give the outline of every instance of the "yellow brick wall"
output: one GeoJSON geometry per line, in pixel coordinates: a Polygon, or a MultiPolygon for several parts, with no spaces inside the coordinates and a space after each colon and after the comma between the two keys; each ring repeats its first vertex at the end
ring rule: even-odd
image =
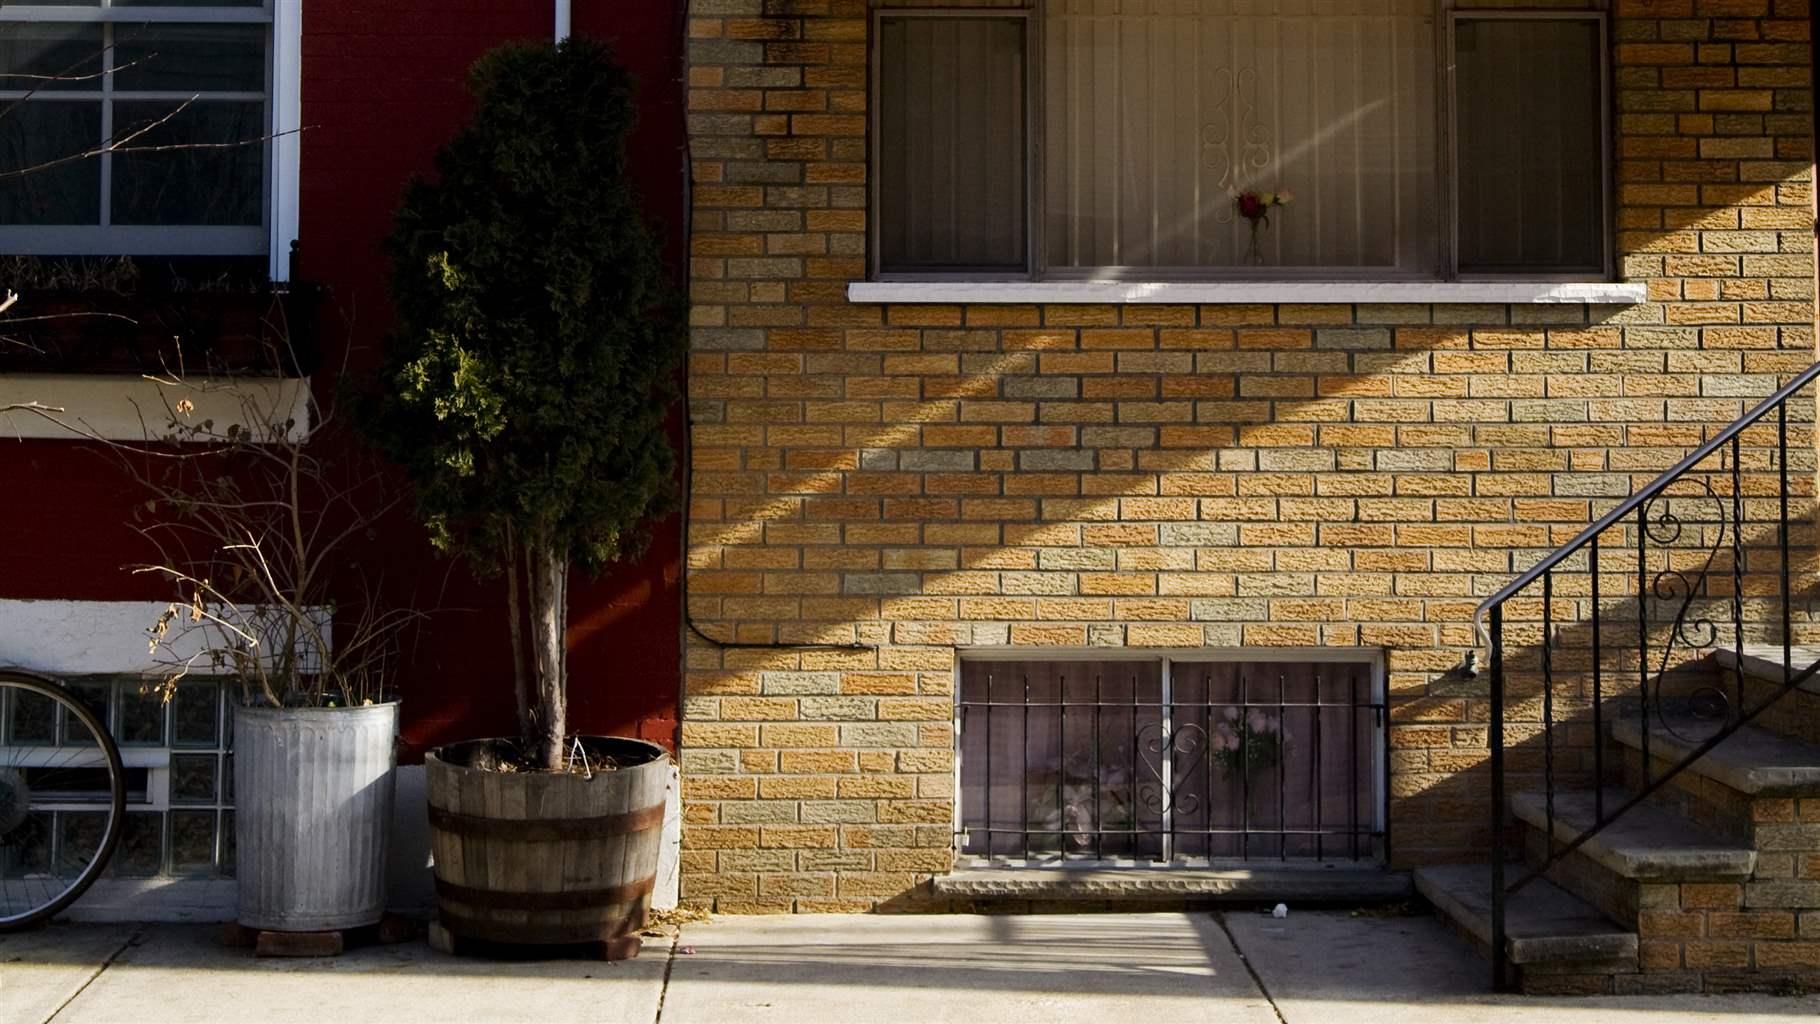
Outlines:
{"type": "Polygon", "coordinates": [[[1341,645],[1383,649],[1388,669],[1395,862],[1468,857],[1484,844],[1484,683],[1450,674],[1474,643],[1468,617],[1480,599],[1814,359],[1806,6],[1801,0],[1621,0],[1612,20],[1620,274],[1648,284],[1650,301],[1639,306],[872,306],[847,303],[845,285],[865,275],[868,5],[862,0],[692,0],[689,26],[693,197],[689,611],[704,635],[759,646],[726,647],[689,637],[684,708],[684,899],[730,912],[927,907],[919,882],[950,867],[955,651],[971,645],[1194,647],[1341,645]],[[764,647],[771,643],[856,645],[852,649],[764,647]]]}

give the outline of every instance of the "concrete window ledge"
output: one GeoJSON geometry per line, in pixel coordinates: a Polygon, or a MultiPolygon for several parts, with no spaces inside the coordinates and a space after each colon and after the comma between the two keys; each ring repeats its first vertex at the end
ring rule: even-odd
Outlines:
{"type": "Polygon", "coordinates": [[[942,897],[979,899],[1008,898],[1055,900],[1140,901],[1173,898],[1220,899],[1243,901],[1400,900],[1414,892],[1409,875],[1370,865],[1307,864],[1244,868],[1001,868],[962,867],[932,880],[933,893],[942,897]]]}
{"type": "Polygon", "coordinates": [[[1223,282],[1019,282],[885,281],[849,283],[847,296],[851,302],[890,304],[1563,304],[1635,305],[1647,299],[1644,283],[1520,281],[1468,282],[1231,281],[1223,282]]]}
{"type": "Polygon", "coordinates": [[[55,411],[46,416],[23,410],[0,412],[0,439],[82,440],[86,437],[134,443],[167,435],[171,408],[180,400],[189,399],[195,407],[189,419],[198,423],[211,418],[219,424],[244,423],[253,410],[273,424],[291,420],[293,438],[303,437],[311,427],[310,381],[306,378],[242,377],[230,382],[196,378],[178,386],[148,375],[0,373],[0,407],[31,402],[55,411]]]}

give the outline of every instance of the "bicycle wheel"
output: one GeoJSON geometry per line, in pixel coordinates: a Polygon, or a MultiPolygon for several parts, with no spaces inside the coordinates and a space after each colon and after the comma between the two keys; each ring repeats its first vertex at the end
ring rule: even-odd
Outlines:
{"type": "Polygon", "coordinates": [[[124,817],[125,775],[121,757],[102,717],[66,689],[49,679],[14,670],[0,670],[0,931],[15,930],[46,921],[77,899],[103,871],[119,840],[124,817]]]}

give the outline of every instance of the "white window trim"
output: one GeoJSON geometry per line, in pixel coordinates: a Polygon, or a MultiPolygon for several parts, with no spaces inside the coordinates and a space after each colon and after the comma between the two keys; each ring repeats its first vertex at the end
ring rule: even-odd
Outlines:
{"type": "Polygon", "coordinates": [[[273,139],[268,214],[270,228],[269,277],[272,282],[289,281],[291,249],[298,237],[301,124],[301,46],[302,0],[273,0],[271,102],[273,139]]]}
{"type": "Polygon", "coordinates": [[[1565,304],[1632,305],[1647,301],[1647,287],[1644,283],[1592,281],[1476,281],[1368,282],[1334,281],[1119,282],[1015,281],[991,282],[893,280],[849,283],[846,297],[853,303],[910,304],[1157,304],[1179,305],[1222,304],[1479,304],[1522,305],[1565,304]]]}
{"type": "MultiPolygon", "coordinates": [[[[270,280],[277,283],[290,279],[290,250],[298,235],[301,108],[301,46],[302,0],[270,0],[264,11],[257,8],[68,6],[0,5],[0,21],[48,21],[75,23],[156,21],[161,22],[218,23],[267,22],[271,27],[268,103],[271,139],[264,227],[98,227],[86,232],[81,226],[56,228],[66,255],[180,255],[190,251],[222,251],[250,245],[264,235],[270,280]],[[167,252],[160,252],[160,238],[183,238],[167,252]]],[[[10,251],[24,253],[17,246],[8,246],[10,251]]]]}

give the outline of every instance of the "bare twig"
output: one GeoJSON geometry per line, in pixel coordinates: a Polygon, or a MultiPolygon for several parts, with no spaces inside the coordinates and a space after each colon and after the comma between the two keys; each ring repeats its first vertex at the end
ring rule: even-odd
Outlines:
{"type": "Polygon", "coordinates": [[[168,687],[204,664],[239,677],[251,697],[272,705],[360,703],[384,699],[400,631],[424,617],[416,610],[384,607],[374,583],[360,574],[355,593],[332,570],[342,547],[397,504],[380,493],[380,472],[351,458],[329,460],[316,453],[324,424],[333,422],[332,408],[313,416],[319,406],[312,395],[305,398],[306,421],[298,422],[289,403],[270,404],[232,379],[188,379],[180,366],[146,378],[158,382],[165,423],[136,444],[106,444],[148,494],[139,531],[158,556],[133,570],[163,576],[183,594],[148,631],[153,653],[169,668],[168,687]],[[199,412],[196,400],[205,395],[232,397],[238,405],[232,422],[218,422],[199,412]]]}

